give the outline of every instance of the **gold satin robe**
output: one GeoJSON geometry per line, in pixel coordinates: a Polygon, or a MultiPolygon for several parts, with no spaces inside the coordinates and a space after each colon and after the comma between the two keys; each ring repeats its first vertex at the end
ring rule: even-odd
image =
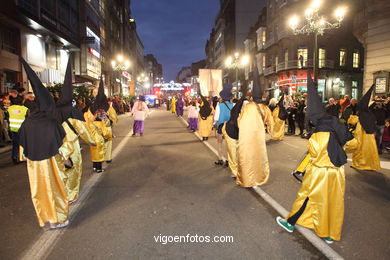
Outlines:
{"type": "Polygon", "coordinates": [[[44,227],[45,223],[57,224],[66,222],[68,219],[68,213],[69,209],[66,189],[63,180],[65,168],[62,155],[59,154],[47,159],[39,161],[33,161],[27,158],[27,168],[29,179],[32,200],[36,213],[40,227],[44,227]]]}
{"type": "Polygon", "coordinates": [[[113,125],[116,124],[117,124],[118,120],[117,114],[113,107],[110,107],[108,111],[107,110],[107,115],[112,122],[112,125],[111,126],[111,124],[109,120],[106,122],[107,131],[108,129],[110,136],[111,134],[111,138],[105,142],[105,161],[111,161],[112,159],[112,134],[113,136],[112,130],[112,126],[113,125]]]}
{"type": "Polygon", "coordinates": [[[260,103],[259,105],[260,109],[262,112],[263,120],[264,124],[267,128],[267,132],[272,136],[274,129],[274,120],[272,112],[268,106],[264,104],[260,103]]]}
{"type": "Polygon", "coordinates": [[[381,170],[380,160],[375,138],[375,134],[367,134],[361,125],[358,116],[352,115],[348,120],[348,125],[356,125],[354,133],[354,139],[347,143],[346,148],[347,152],[352,152],[352,167],[361,170],[381,170]]]}
{"type": "Polygon", "coordinates": [[[281,140],[284,138],[285,132],[285,121],[279,119],[278,114],[279,116],[279,107],[276,107],[273,111],[274,126],[273,127],[273,134],[271,138],[274,140],[281,140]]]}
{"type": "Polygon", "coordinates": [[[265,129],[262,117],[257,107],[259,105],[254,102],[249,102],[241,111],[238,121],[239,130],[238,151],[238,171],[236,180],[237,184],[243,187],[251,187],[261,185],[267,183],[269,176],[270,170],[265,139],[265,129]]]}
{"type": "Polygon", "coordinates": [[[307,228],[313,229],[318,236],[323,238],[330,237],[335,240],[340,240],[344,215],[344,204],[345,182],[344,166],[336,167],[332,164],[328,155],[327,149],[330,132],[319,132],[313,134],[309,140],[308,145],[308,149],[311,157],[304,176],[302,185],[298,193],[297,198],[293,204],[291,212],[287,217],[288,218],[295,214],[301,207],[308,196],[309,200],[303,213],[296,223],[307,228]]]}
{"type": "Polygon", "coordinates": [[[70,146],[72,146],[73,152],[68,158],[70,157],[73,163],[73,168],[67,169],[65,171],[66,178],[64,181],[67,191],[68,201],[77,200],[79,195],[81,177],[82,173],[82,159],[79,140],[79,136],[87,143],[90,145],[94,145],[95,141],[89,131],[85,122],[71,118],[67,119],[79,135],[78,137],[65,121],[62,125],[66,133],[66,136],[64,140],[64,144],[69,143],[70,146]]]}
{"type": "Polygon", "coordinates": [[[215,109],[211,108],[212,110],[211,114],[204,120],[201,118],[200,113],[198,117],[199,127],[198,134],[202,137],[209,137],[212,135],[213,119],[214,114],[214,110],[215,109]]]}
{"type": "Polygon", "coordinates": [[[232,138],[230,138],[226,131],[226,123],[224,123],[222,130],[223,135],[226,142],[227,147],[227,151],[229,166],[234,176],[235,175],[237,178],[238,168],[238,159],[237,155],[238,151],[238,140],[236,140],[232,138]]]}
{"type": "Polygon", "coordinates": [[[91,113],[89,109],[84,115],[89,132],[92,136],[94,141],[95,141],[96,146],[90,146],[91,156],[91,161],[94,162],[104,162],[105,160],[105,141],[108,140],[112,139],[112,132],[108,130],[106,126],[106,122],[100,121],[94,121],[94,117],[92,113],[91,113]]]}
{"type": "Polygon", "coordinates": [[[177,99],[174,97],[173,99],[172,97],[171,106],[171,112],[175,114],[176,112],[176,103],[177,99]]]}

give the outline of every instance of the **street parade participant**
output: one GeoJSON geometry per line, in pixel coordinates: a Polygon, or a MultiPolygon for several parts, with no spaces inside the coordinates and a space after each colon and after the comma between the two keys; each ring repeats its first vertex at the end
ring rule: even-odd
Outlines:
{"type": "Polygon", "coordinates": [[[352,167],[359,170],[381,170],[379,155],[375,138],[376,129],[375,120],[375,116],[369,108],[369,104],[374,87],[373,85],[365,94],[362,98],[358,105],[358,115],[351,115],[347,121],[348,125],[355,127],[354,136],[356,141],[353,145],[352,143],[348,146],[348,150],[352,153],[352,167]]]}
{"type": "Polygon", "coordinates": [[[199,117],[198,122],[199,120],[199,130],[198,132],[202,139],[204,141],[208,140],[212,133],[213,120],[214,110],[207,98],[201,95],[202,102],[200,106],[199,117]]]}
{"type": "Polygon", "coordinates": [[[11,106],[8,107],[9,121],[9,128],[11,133],[12,143],[12,152],[11,154],[12,160],[14,164],[18,164],[20,162],[19,159],[19,130],[26,117],[28,112],[28,108],[22,104],[24,100],[25,99],[21,96],[17,96],[16,98],[12,98],[11,101],[11,106]]]}
{"type": "MultiPolygon", "coordinates": [[[[222,101],[217,104],[214,116],[214,125],[216,125],[217,132],[218,152],[218,161],[215,162],[215,165],[223,165],[224,163],[222,159],[222,147],[223,137],[222,128],[225,122],[229,121],[230,119],[230,113],[233,107],[233,102],[232,104],[231,100],[233,96],[231,92],[232,88],[232,85],[224,84],[223,89],[219,94],[222,101]]],[[[224,166],[228,166],[228,161],[226,161],[224,166]]]]}
{"type": "Polygon", "coordinates": [[[105,160],[105,148],[106,150],[105,142],[112,140],[112,131],[107,127],[109,119],[106,112],[109,108],[109,106],[106,95],[105,96],[104,91],[103,80],[101,79],[98,90],[98,93],[95,98],[88,111],[84,115],[87,126],[95,141],[96,146],[90,146],[91,155],[91,159],[93,163],[93,171],[99,173],[103,172],[102,164],[105,160]]]}
{"type": "Polygon", "coordinates": [[[182,96],[179,93],[178,98],[177,102],[176,100],[175,107],[177,116],[183,116],[184,112],[184,108],[185,104],[182,96]]]}
{"type": "Polygon", "coordinates": [[[69,204],[72,204],[76,202],[79,196],[80,187],[82,172],[82,158],[79,140],[80,136],[87,144],[94,146],[95,142],[86,125],[85,120],[81,111],[72,106],[73,97],[72,74],[71,58],[69,58],[61,95],[56,103],[56,119],[63,127],[66,133],[64,140],[64,144],[69,143],[67,144],[73,148],[73,152],[70,156],[70,160],[73,166],[74,167],[66,167],[64,182],[66,187],[69,204]]]}
{"type": "Polygon", "coordinates": [[[141,137],[142,136],[144,132],[144,123],[145,119],[149,114],[149,109],[146,103],[145,102],[145,98],[144,96],[140,96],[138,101],[134,104],[132,111],[131,111],[134,118],[133,131],[133,135],[131,136],[136,136],[138,133],[141,137]]]}
{"type": "Polygon", "coordinates": [[[112,161],[112,139],[114,136],[112,130],[113,126],[118,123],[118,117],[116,112],[112,105],[109,104],[109,107],[107,111],[105,111],[109,120],[106,121],[106,126],[109,133],[112,137],[105,142],[105,159],[106,163],[111,163],[112,161]]]}
{"type": "Polygon", "coordinates": [[[270,104],[270,108],[273,114],[274,123],[273,128],[273,134],[271,138],[274,140],[281,140],[284,138],[285,132],[285,121],[287,117],[287,113],[283,105],[284,97],[284,93],[283,93],[279,100],[279,101],[275,107],[275,103],[277,103],[273,100],[271,106],[270,104]]]}
{"type": "Polygon", "coordinates": [[[66,134],[62,126],[58,123],[54,117],[55,104],[53,98],[47,89],[43,85],[36,74],[26,62],[23,58],[20,58],[27,75],[29,79],[35,95],[35,101],[37,105],[30,111],[30,115],[23,123],[19,131],[20,145],[23,151],[23,156],[26,158],[32,199],[40,227],[44,227],[48,223],[50,229],[61,228],[69,225],[68,216],[68,202],[66,190],[62,177],[64,176],[64,158],[70,155],[72,150],[64,148],[60,156],[60,148],[63,144],[63,140],[66,134]]]}
{"type": "MultiPolygon", "coordinates": [[[[254,74],[253,92],[252,96],[253,100],[244,106],[238,119],[239,136],[238,141],[238,170],[236,182],[239,185],[243,187],[252,187],[261,185],[268,182],[270,170],[266,145],[264,118],[264,113],[261,109],[260,105],[262,102],[263,90],[259,78],[258,73],[254,74]]],[[[257,69],[255,65],[255,72],[257,69]]]]}
{"type": "Polygon", "coordinates": [[[304,176],[301,188],[289,214],[286,219],[277,216],[277,223],[288,232],[293,232],[295,224],[313,229],[318,236],[325,239],[326,243],[333,243],[334,240],[340,240],[344,214],[344,203],[345,183],[344,166],[347,162],[347,157],[343,147],[347,142],[353,138],[343,123],[341,123],[337,117],[327,115],[309,72],[308,74],[308,105],[307,110],[309,122],[315,127],[308,143],[308,149],[311,157],[304,176]]]}
{"type": "Polygon", "coordinates": [[[232,177],[237,177],[238,167],[238,159],[237,155],[238,151],[238,146],[239,130],[237,121],[240,114],[242,108],[247,100],[244,95],[240,99],[233,107],[230,114],[230,120],[224,124],[222,130],[223,136],[226,142],[228,162],[229,167],[232,172],[232,177]]]}
{"type": "Polygon", "coordinates": [[[191,101],[189,106],[185,109],[188,109],[188,128],[193,132],[197,131],[198,129],[198,122],[199,110],[197,106],[197,104],[195,100],[191,101]]]}
{"type": "Polygon", "coordinates": [[[176,96],[173,96],[171,101],[170,108],[171,106],[171,111],[174,115],[176,112],[176,103],[177,99],[176,96]]]}

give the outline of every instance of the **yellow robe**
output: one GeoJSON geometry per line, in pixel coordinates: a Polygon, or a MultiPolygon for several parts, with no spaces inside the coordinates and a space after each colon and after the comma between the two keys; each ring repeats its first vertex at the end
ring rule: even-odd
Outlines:
{"type": "Polygon", "coordinates": [[[91,156],[91,161],[94,162],[104,162],[105,160],[105,141],[113,139],[112,138],[112,132],[107,129],[106,124],[105,122],[101,121],[94,121],[94,118],[91,112],[88,110],[84,115],[88,129],[93,138],[95,142],[96,146],[90,146],[91,156]]]}
{"type": "Polygon", "coordinates": [[[273,111],[274,126],[273,127],[273,134],[271,138],[274,140],[281,140],[284,138],[285,130],[285,121],[279,119],[278,114],[279,116],[279,107],[276,107],[273,111]]]}
{"type": "Polygon", "coordinates": [[[198,118],[199,126],[198,134],[202,137],[209,137],[212,135],[213,119],[214,114],[214,110],[215,109],[211,108],[212,110],[211,114],[204,120],[201,118],[200,113],[198,118]]]}
{"type": "Polygon", "coordinates": [[[352,167],[361,170],[381,170],[379,155],[374,134],[367,134],[361,125],[358,116],[352,115],[348,120],[348,125],[356,125],[354,133],[354,139],[347,143],[347,150],[352,153],[352,167]],[[351,148],[353,145],[355,149],[351,148]]]}
{"type": "Polygon", "coordinates": [[[174,97],[173,96],[171,103],[171,111],[172,113],[176,113],[176,103],[177,99],[174,97]]]}
{"type": "Polygon", "coordinates": [[[272,112],[268,106],[264,104],[260,103],[259,105],[261,112],[262,110],[262,115],[264,124],[267,128],[268,133],[272,135],[274,130],[274,121],[272,112]]]}
{"type": "Polygon", "coordinates": [[[30,188],[32,200],[40,226],[42,227],[47,223],[55,224],[60,223],[64,223],[68,218],[68,202],[66,190],[62,177],[64,175],[65,167],[63,163],[62,155],[59,154],[47,159],[39,161],[34,161],[27,159],[27,167],[30,185],[30,188]]]}
{"type": "Polygon", "coordinates": [[[79,140],[78,137],[80,136],[84,141],[90,145],[95,145],[95,141],[89,131],[85,122],[71,118],[67,119],[79,135],[75,135],[77,134],[72,130],[65,121],[62,125],[66,133],[66,136],[64,140],[64,144],[69,143],[72,147],[73,152],[70,156],[73,163],[73,168],[67,169],[65,171],[66,178],[64,182],[66,186],[68,201],[77,200],[79,195],[81,177],[82,173],[82,159],[79,140]]]}
{"type": "Polygon", "coordinates": [[[330,132],[319,132],[313,134],[309,140],[308,145],[308,149],[311,157],[304,176],[302,185],[298,193],[297,198],[293,204],[291,212],[287,217],[288,218],[295,214],[301,207],[308,196],[309,199],[306,208],[300,218],[298,219],[297,224],[314,230],[319,237],[330,237],[335,240],[340,240],[344,214],[344,204],[345,182],[344,166],[339,167],[335,167],[331,162],[327,152],[328,141],[330,132]]]}
{"type": "Polygon", "coordinates": [[[233,174],[237,177],[238,169],[238,159],[237,155],[238,151],[238,140],[236,140],[232,138],[230,138],[226,131],[226,123],[225,123],[222,129],[222,132],[227,145],[227,151],[229,166],[233,174]]]}
{"type": "Polygon", "coordinates": [[[238,185],[245,187],[251,187],[261,185],[267,183],[270,171],[265,139],[265,130],[262,116],[257,108],[258,104],[251,102],[245,106],[241,112],[238,120],[239,132],[238,159],[238,172],[236,181],[238,185]]]}
{"type": "MultiPolygon", "coordinates": [[[[112,138],[108,139],[110,140],[106,140],[105,145],[105,161],[111,161],[112,159],[112,138]]],[[[108,111],[107,110],[107,114],[109,118],[112,122],[112,125],[117,124],[118,120],[117,114],[113,108],[114,107],[110,107],[108,111]]],[[[113,134],[112,131],[112,127],[109,120],[106,123],[107,129],[109,133],[112,137],[113,134]]]]}

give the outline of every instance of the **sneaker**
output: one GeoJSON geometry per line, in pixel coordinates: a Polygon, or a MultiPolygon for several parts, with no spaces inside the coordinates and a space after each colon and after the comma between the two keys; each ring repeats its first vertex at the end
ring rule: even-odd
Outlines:
{"type": "Polygon", "coordinates": [[[334,240],[330,237],[326,237],[328,238],[324,238],[324,241],[328,244],[333,244],[334,240]]]}
{"type": "Polygon", "coordinates": [[[214,161],[215,165],[219,165],[219,166],[224,164],[223,160],[219,160],[215,162],[214,161]]]}
{"type": "Polygon", "coordinates": [[[57,229],[61,229],[67,227],[69,224],[69,220],[65,221],[64,223],[54,224],[50,224],[50,229],[52,230],[57,229]]]}
{"type": "Polygon", "coordinates": [[[302,180],[304,175],[303,173],[298,171],[295,171],[291,173],[299,183],[302,183],[302,180]]]}
{"type": "Polygon", "coordinates": [[[227,161],[225,161],[225,163],[224,167],[229,167],[229,162],[227,161]]]}
{"type": "Polygon", "coordinates": [[[101,173],[105,171],[104,169],[99,169],[101,170],[96,170],[96,173],[101,173]]]}
{"type": "Polygon", "coordinates": [[[279,216],[276,219],[277,223],[288,232],[291,233],[294,231],[294,226],[290,224],[284,219],[279,216]]]}

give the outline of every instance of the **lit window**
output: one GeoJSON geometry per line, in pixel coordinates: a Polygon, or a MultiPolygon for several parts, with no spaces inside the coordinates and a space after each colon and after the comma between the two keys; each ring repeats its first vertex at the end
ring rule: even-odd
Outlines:
{"type": "Polygon", "coordinates": [[[306,47],[302,47],[298,48],[298,54],[297,52],[298,60],[298,68],[302,68],[307,66],[308,50],[306,47]]]}
{"type": "Polygon", "coordinates": [[[279,62],[279,57],[277,55],[275,58],[275,65],[277,66],[279,62]]]}
{"type": "Polygon", "coordinates": [[[342,66],[346,66],[346,59],[347,53],[346,49],[340,49],[339,57],[340,61],[339,65],[342,66]]]}
{"type": "Polygon", "coordinates": [[[266,65],[266,57],[265,54],[262,58],[262,65],[263,71],[265,69],[266,65]]]}
{"type": "Polygon", "coordinates": [[[288,62],[289,58],[288,49],[285,49],[284,56],[284,61],[287,62],[288,62]]]}
{"type": "Polygon", "coordinates": [[[321,68],[325,67],[326,51],[325,49],[321,48],[319,50],[319,58],[318,63],[319,61],[318,65],[320,69],[321,68]]]}
{"type": "Polygon", "coordinates": [[[265,45],[266,39],[266,31],[262,31],[262,45],[265,45]]]}
{"type": "Polygon", "coordinates": [[[360,59],[360,55],[359,51],[356,50],[353,54],[353,68],[359,68],[360,59]]]}

